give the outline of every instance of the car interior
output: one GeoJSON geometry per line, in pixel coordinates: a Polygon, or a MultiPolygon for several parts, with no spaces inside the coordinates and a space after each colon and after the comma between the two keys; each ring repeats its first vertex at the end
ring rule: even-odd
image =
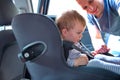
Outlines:
{"type": "MultiPolygon", "coordinates": [[[[20,51],[19,47],[18,46],[12,30],[4,30],[0,31],[0,80],[18,80],[22,78],[23,76],[24,69],[24,65],[17,57],[17,56],[20,51]]],[[[0,3],[1,7],[0,5],[0,26],[6,28],[6,26],[12,25],[11,24],[12,18],[18,13],[16,8],[12,1],[10,0],[1,0],[0,3]]]]}
{"type": "Polygon", "coordinates": [[[24,14],[22,14],[15,16],[12,22],[13,31],[18,42],[20,49],[20,51],[22,51],[20,56],[21,60],[22,61],[26,62],[26,65],[31,76],[33,80],[40,80],[38,79],[47,80],[57,80],[61,79],[64,80],[68,79],[83,80],[89,80],[90,77],[93,80],[101,80],[101,79],[106,80],[112,80],[112,78],[114,79],[116,76],[116,79],[119,78],[117,75],[114,75],[114,77],[109,77],[109,76],[113,76],[113,74],[115,73],[112,73],[106,70],[97,68],[88,67],[84,66],[79,68],[74,68],[68,67],[66,61],[65,62],[64,52],[61,39],[60,34],[53,20],[52,20],[46,16],[38,14],[28,13],[24,14]],[[110,73],[112,74],[107,74],[110,73]],[[88,77],[85,77],[86,76],[88,77]],[[105,76],[107,77],[104,77],[105,76]]]}
{"type": "MultiPolygon", "coordinates": [[[[39,5],[40,9],[38,11],[39,13],[26,12],[20,13],[13,1],[14,0],[0,0],[0,26],[3,30],[0,31],[0,80],[120,80],[120,75],[108,70],[100,68],[89,67],[85,66],[77,67],[69,67],[66,62],[65,56],[65,52],[62,40],[61,39],[60,33],[56,25],[55,20],[55,16],[46,15],[43,13],[46,13],[48,5],[47,2],[51,1],[49,0],[40,0],[41,3],[39,5]],[[12,29],[7,29],[6,30],[7,26],[12,26],[12,29]],[[41,10],[44,9],[43,11],[41,10]]],[[[93,50],[88,32],[87,30],[82,34],[86,36],[81,40],[90,50],[93,50]],[[89,37],[89,43],[87,40],[89,37]]],[[[19,8],[22,9],[24,8],[19,8]]]]}

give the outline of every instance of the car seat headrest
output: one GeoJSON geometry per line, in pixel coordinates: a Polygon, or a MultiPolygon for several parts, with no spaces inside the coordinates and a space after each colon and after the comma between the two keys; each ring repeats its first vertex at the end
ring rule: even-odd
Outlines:
{"type": "Polygon", "coordinates": [[[13,0],[0,0],[0,26],[6,25],[10,25],[13,17],[18,13],[17,10],[17,9],[12,1],[13,0]]]}
{"type": "MultiPolygon", "coordinates": [[[[27,44],[35,42],[39,40],[44,42],[46,43],[50,43],[50,41],[52,41],[51,44],[52,43],[58,40],[61,40],[60,34],[58,29],[54,23],[52,19],[51,19],[46,16],[40,14],[28,13],[23,13],[25,14],[20,14],[14,17],[12,22],[13,32],[14,32],[19,45],[20,45],[20,49],[22,50],[27,44]]],[[[57,44],[60,44],[58,41],[57,44]]]]}
{"type": "MultiPolygon", "coordinates": [[[[22,55],[26,54],[23,52],[28,49],[29,49],[29,47],[25,49],[25,47],[29,45],[32,46],[31,44],[37,42],[41,42],[45,44],[46,44],[47,49],[44,53],[44,56],[43,54],[42,57],[38,60],[43,61],[45,60],[40,60],[40,59],[47,59],[43,57],[46,57],[48,58],[48,59],[47,63],[51,63],[49,59],[51,59],[58,64],[59,60],[61,65],[61,58],[64,58],[60,56],[63,54],[61,54],[63,50],[63,47],[61,38],[60,33],[57,26],[56,25],[52,19],[46,16],[40,14],[28,13],[23,13],[25,14],[20,14],[14,17],[12,23],[13,33],[14,31],[15,36],[21,51],[24,54],[22,55]]],[[[31,60],[33,59],[29,57],[29,60],[31,60]]],[[[40,55],[42,53],[38,54],[40,55]]],[[[34,55],[36,56],[37,54],[34,55]]],[[[23,60],[24,62],[24,57],[23,60]]],[[[54,66],[53,63],[52,65],[54,66]]],[[[40,58],[41,56],[39,56],[40,58]]],[[[37,57],[33,57],[35,58],[37,57]]]]}

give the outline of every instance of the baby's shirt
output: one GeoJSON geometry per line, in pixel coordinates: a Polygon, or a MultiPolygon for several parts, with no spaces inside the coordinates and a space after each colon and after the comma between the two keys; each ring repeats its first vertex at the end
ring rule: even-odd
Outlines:
{"type": "MultiPolygon", "coordinates": [[[[74,61],[75,59],[80,57],[81,56],[81,52],[76,50],[77,49],[71,49],[73,50],[69,50],[69,54],[67,60],[67,64],[72,67],[74,66],[74,61]]],[[[80,48],[83,47],[79,44],[81,43],[76,43],[78,44],[74,44],[78,47],[80,48]]]]}

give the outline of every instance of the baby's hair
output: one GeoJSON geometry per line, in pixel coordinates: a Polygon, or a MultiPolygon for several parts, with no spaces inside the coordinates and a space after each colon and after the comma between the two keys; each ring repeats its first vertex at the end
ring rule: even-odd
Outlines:
{"type": "Polygon", "coordinates": [[[86,26],[86,22],[83,16],[79,14],[76,10],[71,10],[64,12],[56,21],[58,27],[61,32],[62,30],[62,29],[66,28],[68,30],[74,27],[75,26],[75,22],[78,21],[79,22],[84,26],[86,26]]]}

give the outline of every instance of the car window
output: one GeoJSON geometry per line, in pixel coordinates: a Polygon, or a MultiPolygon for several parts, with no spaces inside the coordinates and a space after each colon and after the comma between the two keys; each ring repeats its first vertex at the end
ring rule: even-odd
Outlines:
{"type": "Polygon", "coordinates": [[[33,9],[34,13],[37,13],[38,5],[39,0],[32,0],[33,9]]]}
{"type": "MultiPolygon", "coordinates": [[[[85,14],[86,12],[81,9],[81,8],[75,0],[58,0],[60,1],[56,0],[50,0],[50,2],[48,10],[48,15],[54,15],[58,16],[62,14],[60,13],[63,13],[65,11],[73,9],[73,10],[77,10],[80,14],[85,14]]],[[[86,15],[84,15],[84,16],[85,16],[86,15]]]]}

